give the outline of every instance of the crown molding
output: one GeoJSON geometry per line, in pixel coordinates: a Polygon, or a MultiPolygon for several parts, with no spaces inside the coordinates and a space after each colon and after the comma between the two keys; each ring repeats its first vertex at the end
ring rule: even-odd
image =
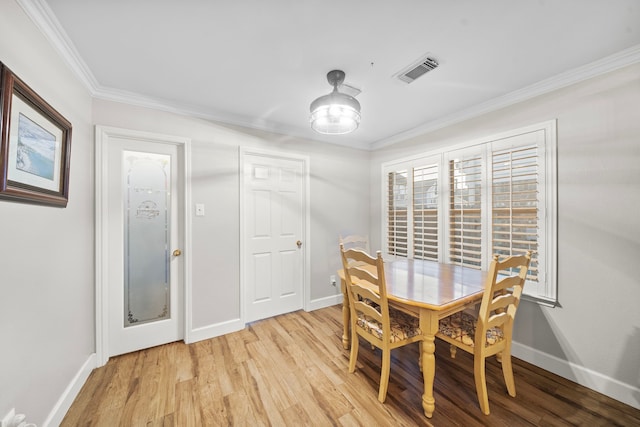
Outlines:
{"type": "Polygon", "coordinates": [[[101,87],[92,93],[93,98],[151,109],[204,120],[217,123],[222,126],[234,126],[281,135],[285,139],[293,137],[304,140],[325,143],[368,151],[370,150],[370,145],[363,141],[351,139],[347,142],[336,142],[332,140],[313,137],[299,128],[290,127],[267,121],[257,122],[245,116],[235,115],[196,108],[186,105],[180,105],[173,102],[167,102],[133,92],[115,89],[106,89],[101,87]]]}
{"type": "Polygon", "coordinates": [[[586,65],[578,67],[493,99],[438,119],[423,124],[406,131],[375,142],[370,145],[372,151],[403,141],[494,111],[583,81],[640,62],[640,44],[626,49],[586,65]]]}
{"type": "Polygon", "coordinates": [[[48,5],[45,0],[17,0],[17,2],[29,17],[63,58],[71,69],[82,82],[93,96],[96,92],[99,85],[97,81],[69,38],[56,17],[48,5]]]}
{"type": "Polygon", "coordinates": [[[78,52],[45,0],[16,0],[30,18],[64,59],[72,70],[87,88],[93,97],[133,105],[194,117],[226,124],[308,139],[372,151],[488,113],[591,78],[640,62],[640,44],[631,47],[583,66],[578,67],[520,89],[438,119],[427,122],[408,130],[369,144],[362,141],[351,141],[341,144],[320,139],[315,139],[303,134],[300,129],[271,123],[265,121],[257,123],[248,117],[208,111],[148,97],[132,92],[108,88],[100,85],[78,52]]]}

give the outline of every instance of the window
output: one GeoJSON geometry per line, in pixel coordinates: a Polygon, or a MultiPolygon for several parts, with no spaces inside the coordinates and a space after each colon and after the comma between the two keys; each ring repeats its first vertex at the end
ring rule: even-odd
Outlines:
{"type": "Polygon", "coordinates": [[[391,255],[457,264],[487,270],[493,254],[505,255],[520,254],[531,249],[533,255],[525,292],[528,296],[544,303],[556,304],[556,158],[556,126],[552,121],[461,145],[449,149],[383,164],[383,184],[385,198],[383,229],[386,244],[385,251],[391,255]]]}

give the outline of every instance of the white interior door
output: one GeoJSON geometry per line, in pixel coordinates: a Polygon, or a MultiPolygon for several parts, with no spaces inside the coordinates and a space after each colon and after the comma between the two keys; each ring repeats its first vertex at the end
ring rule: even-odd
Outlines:
{"type": "Polygon", "coordinates": [[[178,145],[147,133],[143,139],[138,132],[127,136],[126,132],[104,138],[102,150],[104,154],[100,168],[103,172],[102,187],[103,201],[101,223],[103,247],[101,264],[104,270],[101,278],[104,300],[101,306],[106,312],[99,320],[102,332],[107,331],[104,340],[106,357],[125,353],[183,339],[184,335],[184,263],[182,253],[184,249],[184,150],[178,145]]]}
{"type": "Polygon", "coordinates": [[[243,194],[244,264],[245,320],[248,322],[297,310],[303,308],[303,301],[305,276],[306,184],[306,170],[304,160],[263,154],[243,153],[243,194]]]}

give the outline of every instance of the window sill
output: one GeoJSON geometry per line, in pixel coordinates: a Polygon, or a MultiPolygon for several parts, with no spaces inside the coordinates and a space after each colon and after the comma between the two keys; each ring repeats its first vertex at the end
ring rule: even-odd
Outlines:
{"type": "Polygon", "coordinates": [[[523,294],[521,298],[523,300],[535,303],[539,305],[552,308],[559,307],[561,306],[557,300],[558,299],[539,297],[541,296],[535,296],[523,294]]]}

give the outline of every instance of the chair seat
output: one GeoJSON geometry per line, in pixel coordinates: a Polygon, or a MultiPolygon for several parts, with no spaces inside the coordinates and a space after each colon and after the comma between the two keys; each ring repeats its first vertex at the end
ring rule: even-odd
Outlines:
{"type": "MultiPolygon", "coordinates": [[[[462,311],[440,320],[439,325],[439,333],[461,342],[466,345],[474,347],[474,342],[477,320],[474,316],[466,312],[462,311]]],[[[503,331],[499,328],[491,328],[487,331],[485,344],[486,348],[504,339],[503,331]]]]}
{"type": "MultiPolygon", "coordinates": [[[[393,343],[408,339],[422,334],[419,325],[419,319],[415,317],[403,312],[390,307],[389,311],[391,335],[390,342],[393,343]]],[[[358,313],[358,317],[357,321],[358,325],[380,339],[382,339],[383,335],[382,324],[368,316],[358,313]]]]}

